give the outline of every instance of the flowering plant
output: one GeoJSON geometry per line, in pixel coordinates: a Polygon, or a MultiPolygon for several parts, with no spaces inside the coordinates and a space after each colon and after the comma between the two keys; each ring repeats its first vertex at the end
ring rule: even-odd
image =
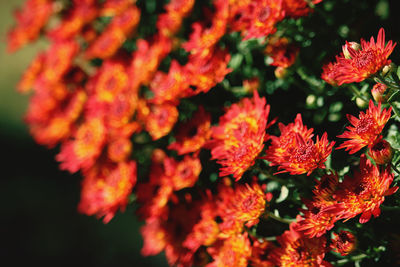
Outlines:
{"type": "Polygon", "coordinates": [[[314,18],[331,23],[335,9],[349,1],[267,0],[158,1],[110,0],[29,0],[15,14],[16,24],[8,34],[8,49],[12,52],[41,36],[48,40],[48,48],[36,56],[18,84],[18,92],[32,94],[25,120],[33,137],[41,145],[59,149],[56,159],[61,169],[82,175],[81,198],[78,208],[79,212],[101,218],[107,223],[128,205],[135,205],[137,215],[144,223],[140,230],[144,241],[141,253],[146,256],[164,252],[170,266],[333,266],[354,262],[389,261],[385,256],[389,247],[394,255],[390,261],[394,264],[400,236],[398,232],[378,234],[373,228],[375,219],[382,225],[394,225],[390,215],[399,203],[398,188],[400,153],[400,135],[396,124],[400,119],[400,70],[390,59],[397,43],[387,39],[383,27],[369,41],[343,42],[342,50],[331,63],[325,63],[328,57],[317,51],[321,26],[310,23],[314,18]]]}

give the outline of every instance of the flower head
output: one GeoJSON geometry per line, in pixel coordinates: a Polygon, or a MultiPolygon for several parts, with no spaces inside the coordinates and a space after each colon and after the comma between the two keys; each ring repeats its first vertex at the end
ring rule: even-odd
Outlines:
{"type": "Polygon", "coordinates": [[[171,63],[168,74],[160,71],[156,73],[154,78],[150,84],[150,90],[154,93],[154,97],[150,101],[156,104],[161,104],[165,102],[179,103],[180,98],[184,97],[188,95],[189,87],[189,80],[187,76],[186,69],[180,65],[175,59],[171,63]]]}
{"type": "MultiPolygon", "coordinates": [[[[283,5],[285,13],[285,16],[290,17],[297,18],[308,15],[309,13],[313,11],[313,10],[309,5],[310,1],[302,0],[283,0],[283,5]]],[[[315,0],[311,2],[315,3],[314,4],[321,2],[321,0],[315,0]]]]}
{"type": "Polygon", "coordinates": [[[267,120],[270,108],[266,103],[265,98],[260,98],[257,92],[255,91],[253,99],[245,98],[238,104],[233,104],[226,113],[220,119],[219,125],[212,128],[212,139],[210,143],[212,158],[223,166],[220,171],[220,176],[232,174],[238,180],[247,169],[254,164],[256,158],[263,148],[266,137],[265,129],[268,127],[267,120]]]}
{"type": "Polygon", "coordinates": [[[96,3],[93,1],[74,1],[73,5],[68,11],[59,24],[54,28],[50,30],[47,34],[50,39],[60,41],[58,40],[63,40],[72,39],[82,31],[84,27],[95,19],[98,14],[98,9],[96,3]]]}
{"type": "Polygon", "coordinates": [[[239,234],[220,241],[216,243],[213,247],[209,247],[207,250],[210,254],[214,261],[207,265],[207,267],[215,267],[230,266],[243,267],[247,266],[248,260],[251,255],[251,247],[250,242],[247,234],[239,234]]]}
{"type": "Polygon", "coordinates": [[[94,117],[96,118],[89,118],[79,126],[74,135],[72,140],[67,140],[62,144],[60,153],[56,157],[57,161],[61,162],[60,164],[60,168],[74,173],[80,169],[88,169],[94,165],[100,154],[105,144],[106,138],[105,134],[106,130],[103,119],[94,117]]]}
{"type": "Polygon", "coordinates": [[[306,236],[310,238],[317,237],[321,236],[334,227],[334,223],[339,220],[342,210],[342,206],[339,204],[332,204],[328,206],[323,206],[317,201],[303,201],[308,209],[302,209],[303,216],[299,219],[297,223],[296,230],[303,233],[306,236]]]}
{"type": "Polygon", "coordinates": [[[339,253],[343,256],[345,256],[349,254],[356,249],[357,241],[355,237],[351,232],[342,230],[337,234],[338,233],[333,233],[334,236],[331,241],[332,242],[330,246],[333,251],[339,253]]]}
{"type": "Polygon", "coordinates": [[[271,136],[272,143],[270,147],[267,149],[265,159],[271,161],[271,166],[278,165],[278,170],[283,170],[277,173],[289,172],[291,175],[296,175],[306,173],[310,175],[312,171],[318,168],[325,168],[324,163],[331,152],[334,144],[334,142],[329,143],[325,132],[320,139],[318,135],[315,143],[311,138],[313,129],[307,129],[307,127],[303,125],[301,116],[299,113],[296,117],[295,122],[285,126],[281,123],[279,126],[281,133],[280,137],[271,136]]]}
{"type": "Polygon", "coordinates": [[[97,38],[90,44],[88,48],[85,52],[85,56],[89,59],[98,58],[105,59],[113,56],[116,52],[122,45],[128,36],[128,35],[133,33],[134,28],[138,25],[140,18],[140,11],[137,7],[133,5],[132,7],[128,8],[121,13],[114,17],[111,22],[97,38]]]}
{"type": "Polygon", "coordinates": [[[293,44],[289,42],[289,41],[286,37],[280,38],[275,37],[270,39],[265,49],[265,53],[270,56],[273,61],[270,65],[286,68],[294,64],[299,51],[299,48],[293,44]]]}
{"type": "Polygon", "coordinates": [[[155,105],[143,106],[141,111],[142,115],[141,116],[141,120],[145,124],[145,128],[151,136],[154,141],[168,134],[172,129],[178,118],[178,111],[176,106],[168,103],[165,103],[160,105],[155,105]]]}
{"type": "Polygon", "coordinates": [[[259,184],[255,183],[251,186],[247,184],[243,186],[239,186],[235,189],[234,196],[227,204],[226,213],[227,217],[229,217],[237,221],[246,222],[246,226],[250,227],[258,223],[259,217],[263,214],[266,204],[266,194],[262,190],[259,184]]]}
{"type": "MultiPolygon", "coordinates": [[[[378,33],[377,42],[372,36],[369,42],[361,39],[361,47],[359,49],[347,41],[346,44],[343,48],[343,54],[336,58],[336,63],[330,65],[329,68],[324,69],[324,72],[331,72],[334,80],[339,85],[345,83],[360,82],[372,76],[382,69],[385,66],[391,63],[391,62],[388,58],[396,45],[389,41],[385,46],[385,33],[383,28],[381,28],[378,33]]],[[[327,74],[323,75],[327,77],[327,74]]]]}
{"type": "Polygon", "coordinates": [[[198,110],[189,121],[179,126],[178,131],[176,137],[176,141],[172,143],[168,146],[168,149],[176,150],[180,155],[197,151],[207,142],[211,135],[210,127],[211,121],[211,117],[209,113],[205,112],[203,107],[201,105],[198,110]]]}
{"type": "Polygon", "coordinates": [[[128,202],[128,197],[132,190],[132,189],[136,182],[136,163],[132,161],[130,162],[122,162],[115,165],[113,164],[96,165],[86,173],[85,177],[82,184],[81,199],[78,208],[79,211],[88,215],[92,215],[96,214],[99,217],[105,216],[103,220],[106,223],[112,219],[119,208],[124,209],[128,202]]]}
{"type": "Polygon", "coordinates": [[[346,176],[343,182],[339,184],[339,188],[335,193],[335,199],[339,202],[343,204],[342,218],[349,219],[361,214],[359,221],[362,223],[368,222],[373,214],[375,218],[380,215],[380,206],[383,202],[386,196],[390,195],[397,191],[398,187],[390,187],[394,177],[390,170],[390,166],[384,169],[381,169],[373,165],[369,159],[368,160],[364,154],[361,155],[359,171],[354,173],[354,177],[346,176]]]}
{"type": "Polygon", "coordinates": [[[327,250],[326,245],[326,240],[325,236],[310,238],[308,238],[303,235],[295,230],[296,226],[296,223],[292,223],[290,226],[290,230],[286,231],[280,236],[277,237],[280,247],[273,249],[270,255],[271,260],[275,265],[280,266],[331,266],[323,259],[327,250]]]}
{"type": "Polygon", "coordinates": [[[17,23],[15,27],[8,33],[8,51],[13,52],[26,44],[34,40],[38,37],[40,32],[45,25],[48,21],[54,10],[53,1],[49,0],[29,0],[25,2],[25,3],[23,8],[16,11],[14,15],[16,19],[17,23]]]}
{"type": "Polygon", "coordinates": [[[377,107],[373,103],[370,99],[368,111],[364,112],[360,112],[359,119],[351,115],[346,115],[352,126],[347,126],[347,131],[337,137],[351,139],[346,141],[338,147],[338,149],[345,148],[346,151],[350,149],[349,153],[352,154],[358,151],[366,146],[372,146],[379,135],[382,131],[386,123],[390,119],[391,113],[391,108],[382,110],[380,102],[377,107]]]}
{"type": "Polygon", "coordinates": [[[244,35],[244,39],[256,38],[265,37],[276,32],[276,23],[280,21],[284,18],[284,13],[282,3],[284,2],[281,0],[257,0],[250,2],[246,10],[242,15],[240,19],[241,23],[244,24],[242,34],[244,35]]]}

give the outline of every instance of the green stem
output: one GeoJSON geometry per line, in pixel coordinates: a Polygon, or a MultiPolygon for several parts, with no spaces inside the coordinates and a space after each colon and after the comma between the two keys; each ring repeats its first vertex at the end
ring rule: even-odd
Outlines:
{"type": "Polygon", "coordinates": [[[296,220],[294,219],[285,219],[275,215],[276,214],[270,213],[272,212],[268,212],[266,213],[268,217],[275,220],[286,224],[290,224],[296,220]]]}
{"type": "Polygon", "coordinates": [[[369,102],[369,98],[368,98],[358,90],[358,88],[353,84],[349,84],[348,87],[356,97],[360,98],[365,101],[368,102],[369,102]]]}
{"type": "Polygon", "coordinates": [[[400,112],[396,106],[392,104],[394,103],[390,102],[389,103],[393,110],[395,114],[399,119],[400,117],[400,112]]]}
{"type": "Polygon", "coordinates": [[[320,91],[322,90],[323,86],[323,85],[320,81],[311,79],[304,71],[302,68],[297,68],[296,71],[300,78],[306,82],[311,86],[315,87],[316,88],[320,91]]]}
{"type": "Polygon", "coordinates": [[[334,265],[340,265],[350,262],[360,261],[361,260],[368,257],[369,256],[365,254],[361,254],[359,255],[351,256],[351,257],[339,260],[335,262],[334,261],[334,265]]]}
{"type": "Polygon", "coordinates": [[[276,241],[276,236],[273,236],[269,237],[264,237],[263,239],[267,241],[276,241]]]}

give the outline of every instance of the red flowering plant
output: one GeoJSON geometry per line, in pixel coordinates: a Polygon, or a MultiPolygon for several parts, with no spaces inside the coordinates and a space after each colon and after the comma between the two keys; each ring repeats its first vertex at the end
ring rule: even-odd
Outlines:
{"type": "MultiPolygon", "coordinates": [[[[103,0],[68,1],[50,0],[29,0],[15,15],[16,23],[8,35],[8,49],[12,52],[40,37],[48,39],[48,47],[34,58],[17,87],[19,92],[32,94],[25,120],[36,142],[59,151],[55,158],[61,170],[80,174],[82,178],[79,212],[101,218],[107,223],[128,207],[135,207],[137,217],[144,222],[139,231],[143,238],[142,256],[164,253],[169,266],[337,266],[361,262],[386,264],[391,261],[384,254],[391,233],[384,230],[400,222],[390,214],[397,212],[400,151],[400,136],[396,122],[400,121],[400,70],[390,58],[396,54],[396,42],[380,27],[376,38],[354,42],[352,37],[361,35],[356,29],[344,28],[339,32],[344,40],[341,53],[339,43],[329,44],[337,53],[334,61],[326,63],[327,55],[318,44],[325,35],[336,37],[323,27],[333,28],[332,19],[342,4],[348,7],[348,1],[318,0],[211,0],[207,1],[103,0]]],[[[367,27],[369,36],[376,33],[367,27]]]]}

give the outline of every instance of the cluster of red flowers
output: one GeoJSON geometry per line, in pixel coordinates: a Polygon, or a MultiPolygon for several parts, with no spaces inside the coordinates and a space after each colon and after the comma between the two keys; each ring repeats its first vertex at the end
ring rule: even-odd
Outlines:
{"type": "MultiPolygon", "coordinates": [[[[27,70],[18,86],[20,92],[33,92],[26,118],[31,133],[37,142],[48,147],[60,146],[60,152],[56,157],[61,169],[82,174],[83,178],[79,212],[104,218],[104,222],[110,221],[117,211],[126,207],[133,191],[140,206],[137,213],[145,223],[141,230],[144,240],[142,255],[153,255],[164,251],[171,266],[205,265],[210,266],[330,266],[323,258],[329,249],[345,255],[355,249],[355,236],[343,230],[328,242],[326,232],[332,229],[338,220],[347,220],[361,214],[360,222],[365,223],[373,215],[378,217],[384,197],[394,193],[398,187],[390,187],[394,177],[390,170],[391,148],[381,133],[392,112],[370,102],[367,113],[361,112],[359,118],[349,115],[350,127],[339,137],[349,139],[339,146],[354,153],[367,146],[376,166],[363,154],[360,158],[360,170],[340,181],[336,172],[323,170],[336,142],[328,142],[327,132],[314,138],[314,129],[305,126],[300,113],[288,126],[278,122],[280,137],[266,132],[277,120],[269,120],[270,106],[257,91],[258,79],[244,82],[245,90],[254,94],[228,106],[216,125],[212,125],[212,110],[200,105],[188,120],[179,122],[181,101],[209,92],[232,71],[228,66],[231,57],[227,47],[219,45],[223,35],[239,31],[243,39],[260,38],[266,39],[265,53],[271,60],[271,65],[284,69],[294,64],[299,50],[288,38],[274,35],[277,23],[288,18],[294,19],[311,14],[313,5],[322,1],[290,0],[214,0],[212,9],[205,10],[207,20],[194,22],[186,39],[180,32],[183,21],[192,11],[195,1],[172,0],[165,6],[156,23],[157,33],[145,38],[137,36],[136,30],[140,25],[142,12],[133,0],[72,0],[70,4],[51,0],[28,0],[24,8],[16,13],[17,24],[9,33],[9,51],[16,50],[44,32],[51,42],[49,48],[37,56],[27,70]],[[277,168],[276,174],[309,175],[317,170],[325,173],[317,182],[312,200],[304,200],[305,207],[286,232],[276,238],[275,243],[257,235],[255,226],[272,218],[267,206],[273,196],[258,176],[250,177],[249,170],[261,157],[277,168]],[[152,142],[150,174],[138,182],[137,170],[141,165],[131,158],[135,143],[146,132],[152,141],[170,136],[163,150],[152,142]],[[221,165],[218,180],[208,187],[209,176],[203,182],[204,150],[210,150],[211,158],[221,165]],[[180,48],[188,52],[186,64],[171,58],[167,72],[160,69],[163,60],[180,48]],[[45,27],[51,15],[59,16],[59,24],[49,30],[45,27]],[[136,44],[133,53],[123,46],[128,40],[136,44]],[[98,25],[101,18],[109,18],[109,23],[100,30],[98,25]]],[[[373,75],[390,62],[388,58],[394,47],[390,41],[385,47],[383,30],[380,30],[377,41],[361,42],[361,50],[347,43],[337,61],[324,67],[323,80],[336,85],[362,80],[373,75]]]]}

